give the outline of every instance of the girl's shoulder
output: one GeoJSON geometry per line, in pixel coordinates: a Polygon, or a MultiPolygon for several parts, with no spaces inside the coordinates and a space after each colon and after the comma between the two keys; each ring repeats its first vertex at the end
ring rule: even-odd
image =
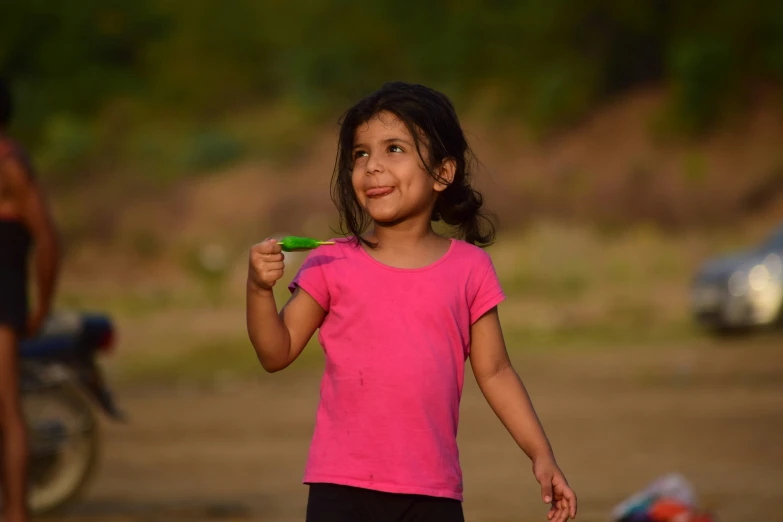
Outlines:
{"type": "Polygon", "coordinates": [[[340,237],[336,237],[328,239],[327,241],[334,244],[322,245],[306,253],[304,262],[304,266],[324,266],[338,261],[345,261],[356,256],[359,248],[354,240],[350,238],[340,237]]]}
{"type": "Polygon", "coordinates": [[[334,243],[333,245],[324,245],[315,250],[327,254],[331,253],[342,257],[348,257],[359,254],[361,251],[361,247],[356,239],[352,237],[344,237],[340,236],[331,238],[327,241],[334,243]]]}
{"type": "Polygon", "coordinates": [[[490,254],[484,249],[460,239],[453,239],[454,245],[454,251],[458,259],[470,263],[474,263],[484,265],[491,263],[492,261],[490,254]]]}

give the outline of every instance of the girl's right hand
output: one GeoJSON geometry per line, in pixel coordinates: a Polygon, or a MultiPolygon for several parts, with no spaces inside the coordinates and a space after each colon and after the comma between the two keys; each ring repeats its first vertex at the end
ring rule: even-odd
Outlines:
{"type": "Polygon", "coordinates": [[[248,279],[248,284],[260,290],[271,291],[276,282],[284,275],[284,256],[282,253],[282,247],[273,239],[267,239],[253,246],[250,251],[248,279]]]}

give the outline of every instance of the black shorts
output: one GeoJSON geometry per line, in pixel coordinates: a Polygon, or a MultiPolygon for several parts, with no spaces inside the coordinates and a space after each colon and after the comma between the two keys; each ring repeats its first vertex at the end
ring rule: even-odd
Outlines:
{"type": "Polygon", "coordinates": [[[306,517],[306,522],[464,522],[462,503],[454,499],[417,495],[389,493],[340,485],[316,483],[310,486],[306,517]]]}

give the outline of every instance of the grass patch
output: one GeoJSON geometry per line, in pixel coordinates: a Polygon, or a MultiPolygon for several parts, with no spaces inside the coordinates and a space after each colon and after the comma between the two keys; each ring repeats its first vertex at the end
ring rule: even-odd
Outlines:
{"type": "Polygon", "coordinates": [[[522,332],[523,339],[548,344],[580,338],[606,340],[656,339],[682,335],[685,325],[690,323],[688,284],[701,259],[701,250],[712,250],[703,238],[666,236],[649,227],[630,228],[609,238],[589,228],[544,224],[533,227],[525,233],[503,237],[491,251],[501,282],[509,300],[501,314],[508,330],[522,332]]]}
{"type": "Polygon", "coordinates": [[[702,335],[698,328],[690,323],[683,322],[670,324],[661,328],[635,328],[622,325],[605,323],[579,327],[550,329],[540,328],[513,328],[505,332],[506,342],[509,352],[560,349],[596,349],[622,345],[630,348],[660,345],[676,342],[696,340],[702,335]]]}
{"type": "MultiPolygon", "coordinates": [[[[139,355],[126,355],[113,372],[119,381],[125,383],[135,383],[169,385],[196,384],[214,385],[230,381],[252,379],[262,376],[265,372],[257,359],[252,346],[247,338],[240,336],[221,339],[212,339],[199,344],[184,352],[171,354],[161,351],[139,355]]],[[[287,370],[317,367],[324,359],[315,335],[296,361],[287,370]]]]}
{"type": "Polygon", "coordinates": [[[141,318],[150,316],[173,309],[203,308],[205,299],[201,296],[202,292],[196,287],[192,292],[185,293],[162,287],[157,287],[148,289],[133,289],[125,293],[107,295],[105,291],[97,295],[92,295],[88,292],[63,292],[58,298],[58,308],[76,310],[87,310],[98,311],[116,318],[141,318]]]}
{"type": "Polygon", "coordinates": [[[576,271],[566,271],[562,273],[552,273],[545,274],[533,269],[527,270],[521,269],[516,273],[504,278],[503,285],[507,293],[526,295],[544,295],[553,300],[564,300],[582,297],[590,291],[592,282],[587,274],[576,271]]]}

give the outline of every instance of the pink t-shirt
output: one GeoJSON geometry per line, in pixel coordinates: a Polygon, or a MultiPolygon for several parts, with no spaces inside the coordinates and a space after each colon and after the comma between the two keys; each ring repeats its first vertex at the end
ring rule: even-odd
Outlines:
{"type": "Polygon", "coordinates": [[[304,483],[332,483],[389,492],[427,495],[462,500],[463,483],[456,438],[465,364],[470,348],[470,325],[504,299],[490,256],[480,248],[459,240],[453,240],[446,254],[429,266],[417,269],[400,269],[381,264],[353,242],[341,238],[336,245],[320,247],[310,253],[289,288],[293,292],[297,285],[315,299],[327,313],[318,333],[326,360],[315,427],[304,478],[304,483]]]}

